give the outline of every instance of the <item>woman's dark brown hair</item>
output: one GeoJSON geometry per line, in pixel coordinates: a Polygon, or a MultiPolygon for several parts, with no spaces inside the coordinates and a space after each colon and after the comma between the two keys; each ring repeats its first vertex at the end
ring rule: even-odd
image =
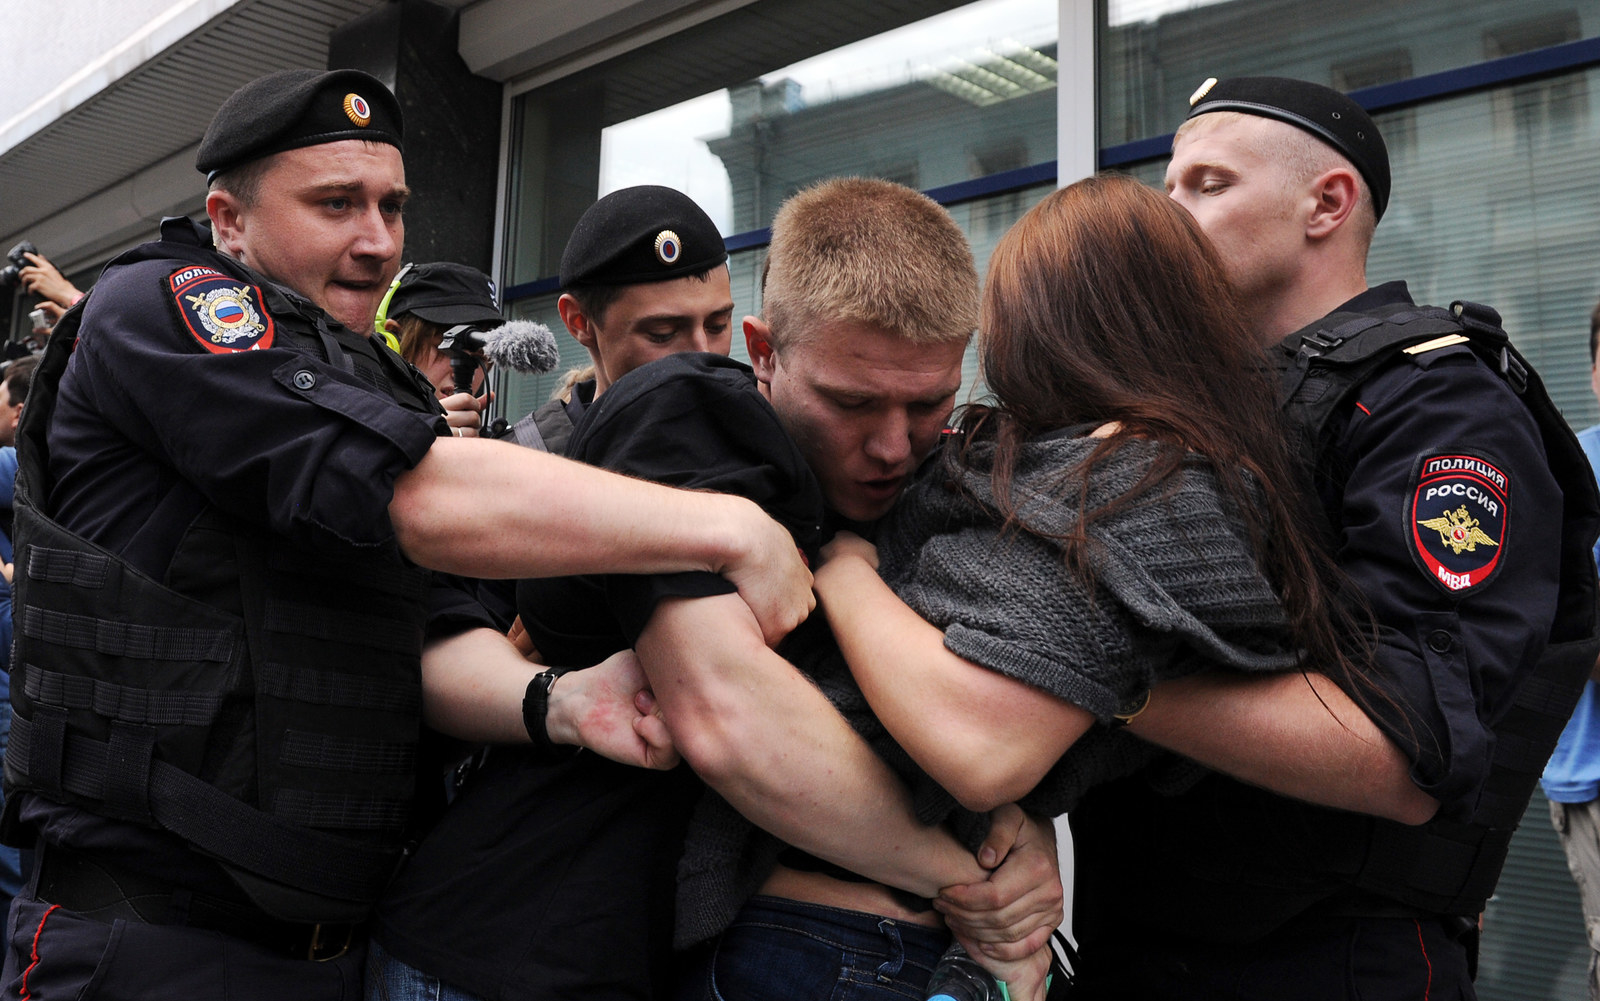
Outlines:
{"type": "Polygon", "coordinates": [[[1329,590],[1336,579],[1330,559],[1318,548],[1300,474],[1290,458],[1263,345],[1248,331],[1215,250],[1188,213],[1169,199],[1128,177],[1109,175],[1087,179],[1050,194],[1006,233],[991,258],[983,295],[979,341],[983,377],[997,402],[968,408],[961,419],[966,441],[994,441],[993,484],[1008,527],[1026,530],[1009,499],[1019,449],[1029,438],[1077,424],[1115,422],[1119,425],[1061,487],[1078,495],[1094,464],[1133,437],[1164,445],[1137,488],[1097,509],[1081,510],[1075,531],[1060,540],[1070,565],[1086,576],[1086,527],[1180,476],[1186,451],[1206,456],[1250,531],[1263,570],[1279,590],[1295,637],[1314,669],[1354,678],[1362,674],[1341,651],[1337,636],[1351,632],[1329,590]]]}

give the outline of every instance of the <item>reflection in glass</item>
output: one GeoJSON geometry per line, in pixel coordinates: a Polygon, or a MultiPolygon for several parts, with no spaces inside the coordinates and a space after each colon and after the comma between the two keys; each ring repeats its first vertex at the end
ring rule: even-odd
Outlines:
{"type": "MultiPolygon", "coordinates": [[[[1327,84],[1346,91],[1430,74],[1600,34],[1600,0],[1410,0],[1404,3],[1370,0],[1099,0],[1100,145],[1105,148],[1174,131],[1187,112],[1187,98],[1207,76],[1282,75],[1327,84]]],[[[1403,125],[1396,131],[1403,146],[1410,134],[1403,125]]]]}
{"type": "MultiPolygon", "coordinates": [[[[1587,99],[1598,72],[1592,70],[1455,98],[1377,116],[1376,121],[1386,137],[1398,132],[1409,136],[1406,155],[1392,157],[1393,189],[1390,207],[1377,230],[1367,270],[1370,282],[1406,279],[1416,300],[1443,305],[1460,298],[1489,304],[1499,311],[1516,345],[1540,371],[1553,398],[1573,427],[1583,427],[1600,420],[1600,410],[1589,387],[1588,317],[1600,294],[1600,273],[1593,265],[1600,256],[1600,125],[1587,99]]],[[[1124,169],[1141,180],[1161,188],[1166,165],[1165,158],[1124,169]]]]}
{"type": "Polygon", "coordinates": [[[690,193],[727,234],[763,228],[784,198],[817,179],[844,174],[878,175],[925,190],[1055,158],[1056,0],[982,0],[767,72],[705,95],[607,127],[601,133],[599,195],[639,182],[665,184],[690,193]]]}

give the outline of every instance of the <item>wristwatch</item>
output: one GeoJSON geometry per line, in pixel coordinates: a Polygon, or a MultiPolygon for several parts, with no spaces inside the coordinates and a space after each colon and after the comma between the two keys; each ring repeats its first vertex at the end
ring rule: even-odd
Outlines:
{"type": "Polygon", "coordinates": [[[1148,708],[1151,697],[1151,690],[1148,689],[1124,703],[1112,717],[1111,726],[1116,727],[1125,727],[1141,714],[1148,708]]]}
{"type": "Polygon", "coordinates": [[[534,749],[541,757],[553,761],[566,760],[576,756],[582,749],[579,745],[559,745],[550,740],[547,725],[550,693],[557,679],[568,671],[564,668],[550,668],[535,675],[526,689],[522,705],[523,722],[534,749]]]}

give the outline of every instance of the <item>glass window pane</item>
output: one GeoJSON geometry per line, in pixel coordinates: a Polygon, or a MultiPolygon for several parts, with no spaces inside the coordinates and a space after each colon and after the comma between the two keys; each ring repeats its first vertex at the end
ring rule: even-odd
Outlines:
{"type": "Polygon", "coordinates": [[[1099,0],[1100,145],[1106,147],[1173,132],[1186,113],[1188,97],[1208,76],[1283,75],[1320,82],[1347,91],[1444,71],[1600,34],[1600,0],[1409,0],[1404,3],[1337,0],[1099,0]]]}
{"type": "MultiPolygon", "coordinates": [[[[1539,370],[1553,398],[1573,427],[1580,428],[1600,420],[1600,411],[1589,388],[1588,321],[1600,290],[1600,179],[1600,124],[1589,95],[1600,83],[1600,71],[1587,71],[1461,96],[1381,115],[1376,119],[1385,136],[1405,137],[1393,144],[1391,205],[1377,230],[1367,269],[1371,283],[1405,278],[1416,300],[1442,306],[1460,298],[1484,303],[1498,309],[1515,344],[1539,370]]],[[[1127,171],[1159,188],[1165,169],[1165,159],[1137,165],[1127,171]]]]}
{"type": "Polygon", "coordinates": [[[1588,319],[1600,290],[1600,274],[1593,265],[1600,252],[1600,132],[1588,95],[1600,81],[1600,73],[1590,71],[1478,93],[1376,117],[1382,132],[1400,131],[1412,137],[1394,158],[1391,206],[1377,230],[1368,269],[1372,282],[1406,277],[1417,300],[1444,305],[1457,298],[1483,302],[1500,311],[1512,340],[1538,369],[1554,399],[1575,428],[1594,423],[1600,412],[1589,388],[1588,319]]]}
{"type": "Polygon", "coordinates": [[[764,228],[783,198],[818,179],[849,174],[882,176],[925,190],[1053,160],[1056,152],[1055,69],[1057,0],[981,0],[963,5],[930,0],[865,5],[842,0],[760,0],[739,10],[528,94],[517,100],[507,256],[512,286],[551,275],[576,218],[598,195],[632,184],[659,183],[690,193],[728,235],[764,228]]]}

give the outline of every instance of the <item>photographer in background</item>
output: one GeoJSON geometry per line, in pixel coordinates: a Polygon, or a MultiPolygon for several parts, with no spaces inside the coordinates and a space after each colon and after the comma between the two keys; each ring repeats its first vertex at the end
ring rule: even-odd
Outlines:
{"type": "MultiPolygon", "coordinates": [[[[52,326],[65,311],[83,297],[84,293],[63,276],[57,267],[39,252],[33,244],[23,240],[7,255],[15,272],[15,279],[24,290],[41,298],[40,308],[44,309],[52,326]]],[[[6,268],[8,278],[12,268],[6,268]]]]}
{"type": "Polygon", "coordinates": [[[458,392],[476,394],[483,386],[484,374],[480,358],[457,364],[457,353],[444,344],[448,334],[461,325],[486,330],[504,324],[494,284],[486,274],[469,266],[446,262],[407,265],[395,279],[389,296],[378,313],[378,329],[405,360],[418,368],[432,383],[441,401],[458,392]],[[471,371],[471,385],[458,385],[457,373],[471,371]]]}
{"type": "Polygon", "coordinates": [[[10,358],[19,358],[36,351],[42,351],[62,311],[52,303],[45,302],[29,312],[30,333],[27,339],[14,345],[8,344],[5,349],[6,356],[10,358]]]}
{"type": "MultiPolygon", "coordinates": [[[[517,372],[540,373],[552,370],[558,359],[553,337],[545,326],[525,321],[507,321],[502,316],[494,283],[486,274],[469,266],[445,262],[406,265],[393,281],[375,320],[377,332],[431,383],[452,426],[468,437],[479,435],[481,413],[493,399],[493,393],[482,393],[490,367],[498,362],[517,372]]],[[[492,427],[487,436],[499,436],[492,427]]]]}

